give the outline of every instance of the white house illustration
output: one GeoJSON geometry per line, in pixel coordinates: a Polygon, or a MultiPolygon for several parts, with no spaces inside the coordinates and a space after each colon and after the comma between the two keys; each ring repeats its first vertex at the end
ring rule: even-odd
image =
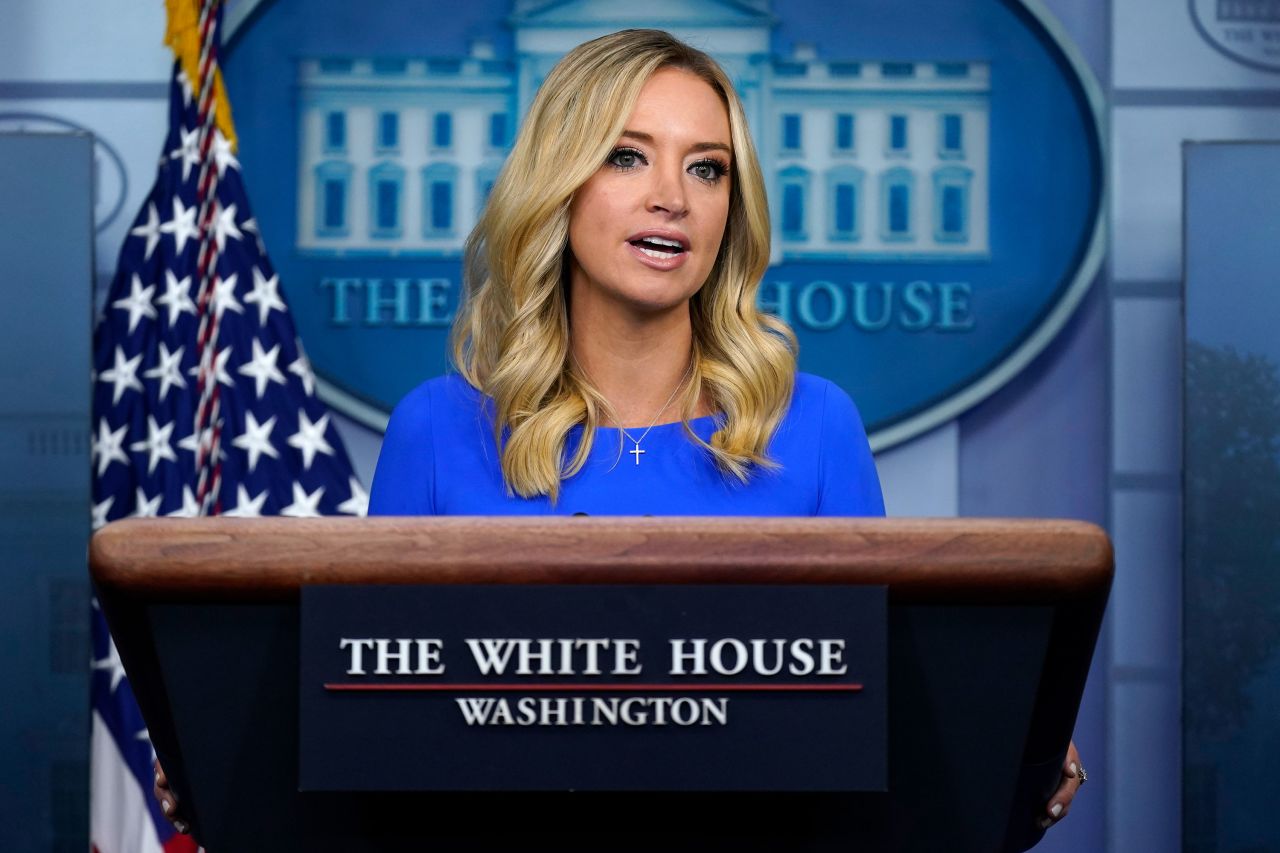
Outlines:
{"type": "Polygon", "coordinates": [[[634,4],[613,0],[515,0],[511,18],[516,56],[498,57],[489,41],[475,41],[467,57],[339,57],[304,59],[299,64],[298,249],[306,254],[458,257],[537,88],[560,56],[582,41],[627,27],[660,27],[713,54],[726,67],[743,99],[769,187],[775,261],[806,261],[982,259],[988,255],[989,65],[984,62],[876,61],[857,58],[821,58],[814,46],[798,45],[785,57],[772,52],[770,33],[777,22],[766,0],[649,0],[638,15],[634,4]]]}

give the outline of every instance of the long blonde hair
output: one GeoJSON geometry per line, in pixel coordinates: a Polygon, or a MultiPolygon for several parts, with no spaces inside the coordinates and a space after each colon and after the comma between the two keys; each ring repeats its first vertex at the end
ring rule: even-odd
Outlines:
{"type": "Polygon", "coordinates": [[[578,472],[588,457],[598,424],[612,412],[607,401],[572,362],[565,286],[570,204],[576,191],[601,167],[620,135],[644,84],[660,68],[675,67],[699,76],[719,94],[728,111],[733,151],[728,218],[719,253],[707,280],[690,301],[694,356],[687,384],[677,399],[687,435],[703,447],[726,474],[747,481],[753,466],[772,467],[765,450],[788,406],[794,382],[796,341],[788,325],[756,307],[756,293],[769,259],[770,228],[765,185],[741,104],[724,70],[708,55],[661,31],[634,28],[595,39],[573,49],[552,69],[537,94],[483,212],[466,245],[463,298],[453,330],[453,361],[460,374],[495,403],[494,431],[508,492],[527,497],[546,494],[555,502],[562,480],[578,472]],[[718,415],[717,430],[706,443],[687,424],[704,396],[718,415]],[[581,423],[584,435],[571,459],[564,460],[568,433],[581,423]]]}

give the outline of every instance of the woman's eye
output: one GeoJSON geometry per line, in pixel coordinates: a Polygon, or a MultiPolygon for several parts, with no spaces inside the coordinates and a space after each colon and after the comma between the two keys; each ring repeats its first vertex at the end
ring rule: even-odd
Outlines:
{"type": "Polygon", "coordinates": [[[643,159],[639,152],[632,149],[617,149],[610,156],[608,162],[615,167],[622,169],[630,169],[635,167],[641,163],[643,159]]]}
{"type": "Polygon", "coordinates": [[[715,182],[727,172],[727,167],[723,164],[714,160],[706,160],[693,164],[689,170],[691,174],[702,180],[710,182],[715,182]]]}

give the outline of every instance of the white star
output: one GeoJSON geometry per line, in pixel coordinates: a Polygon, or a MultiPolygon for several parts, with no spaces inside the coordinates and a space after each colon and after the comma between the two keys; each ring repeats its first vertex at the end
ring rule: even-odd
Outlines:
{"type": "Polygon", "coordinates": [[[163,495],[158,493],[155,497],[148,499],[141,487],[137,487],[136,490],[135,502],[136,508],[130,517],[157,517],[160,503],[163,495]]]}
{"type": "Polygon", "coordinates": [[[266,489],[256,497],[252,498],[243,484],[237,484],[237,500],[234,508],[221,514],[226,517],[260,517],[262,508],[268,494],[266,489]]]}
{"type": "Polygon", "coordinates": [[[254,235],[257,245],[259,253],[265,256],[266,252],[265,245],[263,241],[255,218],[249,218],[241,223],[241,227],[246,231],[254,235]]]}
{"type": "MultiPolygon", "coordinates": [[[[234,382],[226,371],[227,362],[232,351],[232,347],[228,346],[217,353],[213,360],[213,368],[216,381],[230,387],[234,387],[234,382]]],[[[201,365],[197,364],[188,370],[188,375],[198,377],[201,365]]]]}
{"type": "Polygon", "coordinates": [[[167,306],[169,327],[173,327],[182,313],[196,314],[196,306],[190,295],[191,276],[179,280],[172,270],[165,269],[166,285],[165,293],[155,299],[155,304],[167,306]]]}
{"type": "Polygon", "coordinates": [[[191,488],[184,485],[183,489],[182,498],[183,504],[181,508],[166,514],[166,517],[192,518],[200,515],[200,505],[196,500],[191,488]]]}
{"type": "Polygon", "coordinates": [[[133,334],[139,320],[144,316],[150,319],[155,319],[157,314],[151,300],[156,287],[154,284],[143,287],[141,281],[135,273],[131,278],[130,294],[126,297],[117,300],[112,303],[113,308],[127,311],[129,315],[128,333],[133,334]]]}
{"type": "Polygon", "coordinates": [[[142,359],[141,353],[131,359],[126,360],[121,347],[117,346],[114,356],[114,366],[100,373],[98,380],[113,383],[113,405],[117,404],[125,391],[130,389],[142,391],[144,387],[135,374],[142,359]]]}
{"type": "Polygon", "coordinates": [[[225,171],[228,166],[238,169],[240,164],[234,155],[232,144],[220,130],[216,130],[213,145],[213,153],[220,180],[224,175],[225,171]]]}
{"type": "Polygon", "coordinates": [[[259,425],[252,411],[246,411],[244,432],[235,437],[232,442],[233,446],[244,449],[248,453],[249,461],[249,473],[253,472],[260,457],[264,454],[278,460],[279,455],[277,450],[271,442],[270,436],[277,419],[274,415],[259,425]]]}
{"type": "Polygon", "coordinates": [[[307,517],[320,517],[318,510],[318,505],[324,493],[324,487],[318,487],[314,493],[308,495],[299,483],[295,481],[292,485],[293,503],[283,508],[279,513],[283,516],[296,517],[300,518],[307,517]]]}
{"type": "Polygon", "coordinates": [[[184,102],[184,106],[189,106],[192,98],[193,92],[189,77],[186,75],[185,70],[180,69],[177,74],[176,78],[182,90],[184,102]]]}
{"type": "Polygon", "coordinates": [[[302,348],[300,341],[297,341],[298,351],[298,358],[288,366],[288,370],[299,377],[307,396],[314,396],[314,377],[309,360],[302,348]]]}
{"type": "Polygon", "coordinates": [[[158,212],[154,203],[149,203],[148,208],[148,220],[145,224],[134,227],[130,232],[132,236],[146,237],[144,261],[149,261],[150,257],[160,240],[161,234],[158,212]]]}
{"type": "Polygon", "coordinates": [[[238,368],[240,374],[251,377],[255,380],[255,390],[257,399],[261,399],[270,382],[275,382],[283,385],[287,381],[276,365],[280,349],[280,344],[276,344],[270,351],[264,352],[259,339],[255,338],[252,341],[252,359],[238,368]]]}
{"type": "Polygon", "coordinates": [[[98,434],[93,440],[92,447],[92,456],[96,457],[98,465],[97,473],[100,478],[114,460],[128,464],[128,458],[123,449],[123,441],[128,428],[127,424],[114,431],[110,430],[106,418],[100,418],[98,434]]]}
{"type": "Polygon", "coordinates": [[[181,138],[180,146],[169,154],[170,159],[182,159],[183,182],[187,181],[192,167],[200,164],[199,140],[199,129],[193,129],[189,132],[180,127],[179,131],[181,138]]]}
{"type": "Polygon", "coordinates": [[[236,297],[235,292],[237,284],[238,274],[233,274],[224,279],[218,278],[215,283],[215,291],[213,297],[213,309],[216,317],[220,318],[225,310],[229,310],[243,314],[243,307],[236,297]]]}
{"type": "Polygon", "coordinates": [[[267,279],[256,265],[253,270],[254,285],[252,291],[244,297],[245,303],[257,303],[260,325],[265,326],[271,310],[275,309],[282,312],[286,310],[286,306],[280,297],[278,291],[279,280],[276,274],[267,279]]]}
{"type": "Polygon", "coordinates": [[[178,441],[177,445],[180,450],[184,450],[194,454],[198,452],[199,448],[199,441],[194,430],[192,433],[178,441]]]}
{"type": "Polygon", "coordinates": [[[196,205],[189,208],[184,207],[180,199],[176,195],[173,199],[173,218],[163,223],[160,227],[160,232],[172,234],[175,240],[177,253],[181,254],[188,238],[199,238],[199,230],[194,222],[198,211],[196,205]]]}
{"type": "Polygon", "coordinates": [[[234,382],[227,372],[227,363],[232,351],[232,346],[228,346],[217,353],[214,365],[214,372],[216,381],[229,387],[234,387],[234,382]]]}
{"type": "MultiPolygon", "coordinates": [[[[200,439],[197,438],[197,434],[193,431],[191,434],[181,439],[177,443],[178,449],[197,454],[200,452],[200,439]]],[[[212,445],[212,428],[206,428],[202,433],[203,441],[206,448],[212,445]]],[[[219,459],[224,462],[227,456],[224,448],[220,446],[219,451],[219,459]]]]}
{"type": "Polygon", "coordinates": [[[350,498],[336,506],[339,512],[359,516],[366,516],[368,511],[369,497],[358,480],[353,477],[349,477],[350,498]]]}
{"type": "Polygon", "coordinates": [[[140,741],[147,743],[150,748],[150,759],[153,764],[157,757],[157,756],[153,746],[152,746],[148,731],[144,724],[143,728],[138,731],[134,739],[140,741]]]}
{"type": "Polygon", "coordinates": [[[327,429],[329,416],[327,413],[314,423],[309,419],[305,410],[299,409],[298,431],[287,439],[288,444],[300,450],[303,454],[304,470],[309,469],[317,453],[322,453],[326,455],[334,455],[334,450],[325,439],[324,435],[327,429]]]}
{"type": "Polygon", "coordinates": [[[108,649],[106,657],[92,662],[92,670],[109,670],[111,681],[110,690],[114,692],[125,675],[124,668],[113,640],[108,637],[108,649]]]}
{"type": "Polygon", "coordinates": [[[144,377],[150,379],[158,378],[160,380],[159,399],[162,403],[165,399],[168,391],[173,385],[185,389],[187,385],[181,374],[180,368],[185,346],[181,346],[171,354],[163,340],[159,344],[159,355],[160,363],[155,367],[144,372],[144,377]]]}
{"type": "Polygon", "coordinates": [[[239,240],[243,235],[235,223],[236,205],[233,204],[226,208],[219,208],[214,224],[214,235],[219,252],[223,251],[228,237],[239,240]]]}
{"type": "Polygon", "coordinates": [[[103,502],[95,504],[92,509],[92,529],[96,530],[105,525],[108,521],[108,516],[114,501],[114,496],[108,496],[103,502]]]}
{"type": "Polygon", "coordinates": [[[145,452],[149,454],[148,469],[148,475],[152,474],[160,460],[164,459],[176,462],[178,458],[171,445],[170,437],[174,427],[174,421],[161,428],[153,415],[148,415],[147,436],[145,440],[132,443],[129,448],[135,452],[145,452]]]}

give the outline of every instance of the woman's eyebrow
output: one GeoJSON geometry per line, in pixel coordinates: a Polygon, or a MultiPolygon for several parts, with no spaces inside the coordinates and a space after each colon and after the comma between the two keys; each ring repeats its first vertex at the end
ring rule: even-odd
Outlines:
{"type": "MultiPolygon", "coordinates": [[[[699,142],[690,146],[688,150],[694,152],[721,151],[732,156],[732,150],[729,145],[718,142],[699,142]]],[[[654,145],[657,140],[650,134],[632,130],[624,130],[621,134],[621,138],[628,138],[654,145]]]]}

